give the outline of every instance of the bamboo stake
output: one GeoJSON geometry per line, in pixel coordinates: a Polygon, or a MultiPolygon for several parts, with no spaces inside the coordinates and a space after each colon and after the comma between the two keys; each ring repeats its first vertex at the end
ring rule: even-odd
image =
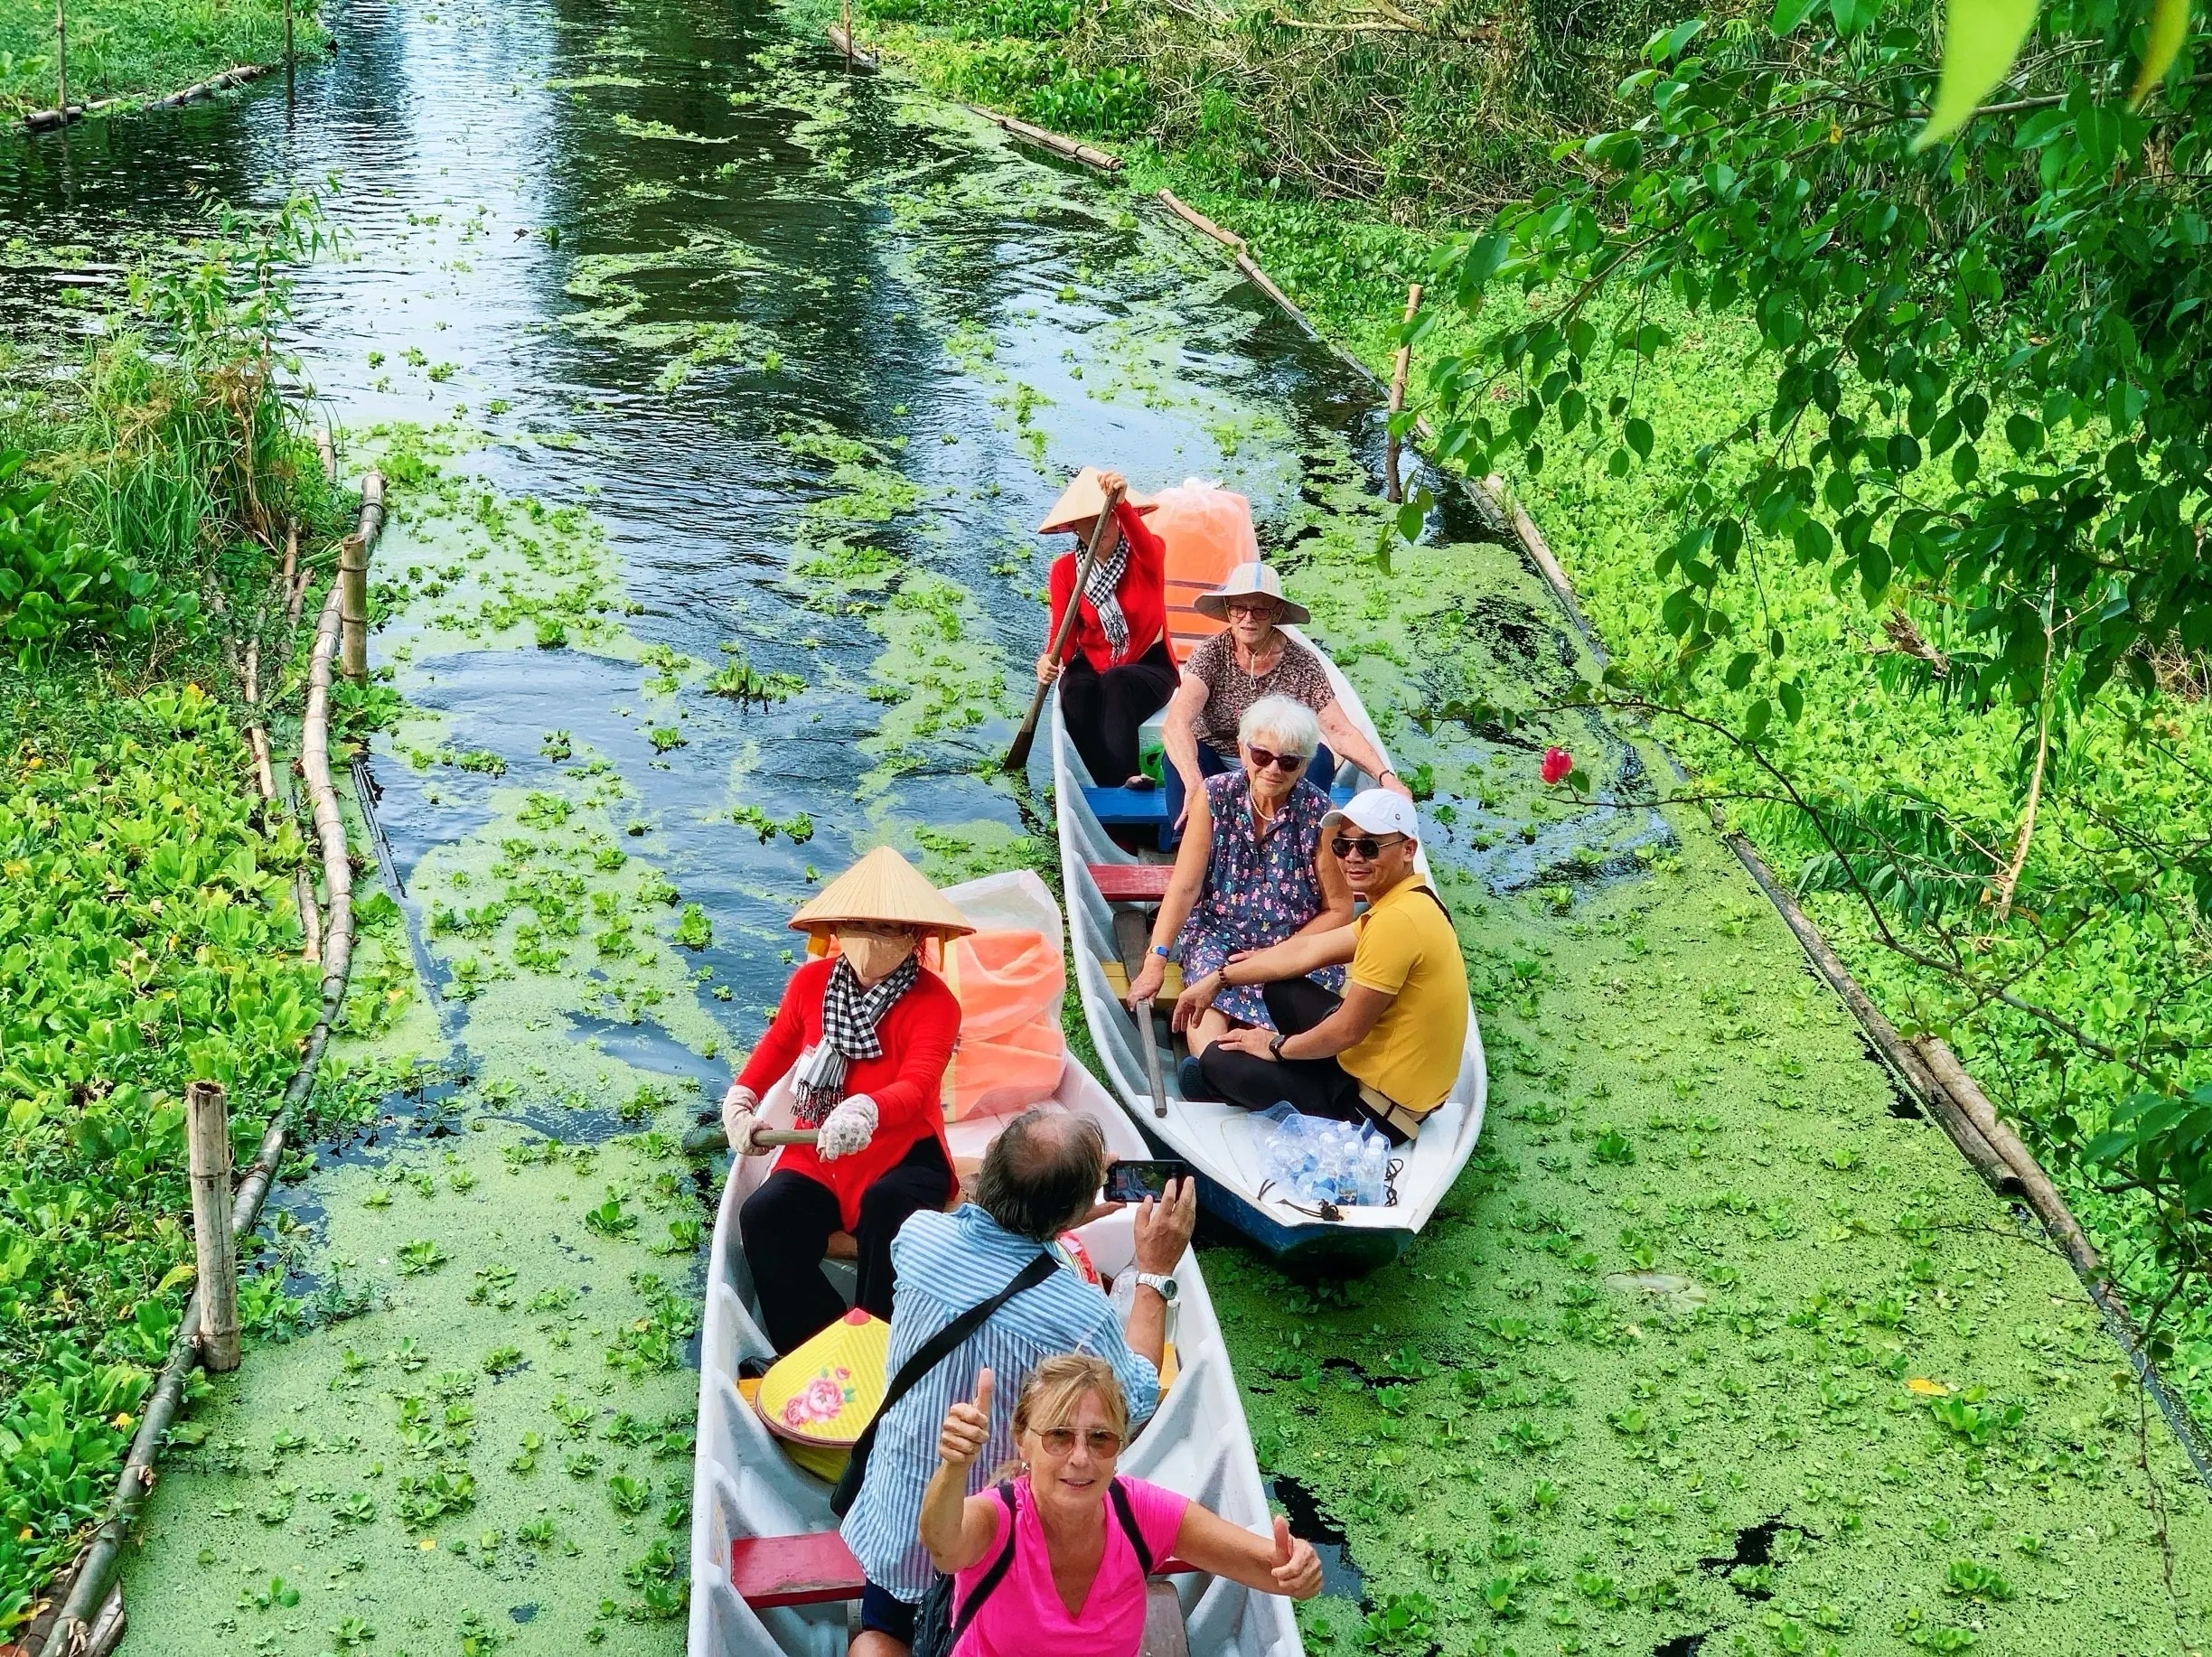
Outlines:
{"type": "Polygon", "coordinates": [[[311,663],[308,697],[302,736],[300,762],[322,849],[330,946],[324,950],[324,983],[344,983],[352,931],[351,871],[342,822],[329,770],[328,724],[333,679],[333,660],[341,628],[341,584],[333,584],[323,607],[311,663]]]}
{"type": "Polygon", "coordinates": [[[1236,254],[1242,255],[1247,250],[1244,241],[1183,201],[1170,190],[1164,188],[1158,192],[1159,198],[1169,210],[1202,233],[1236,254]]]}
{"type": "Polygon", "coordinates": [[[202,1362],[211,1372],[226,1373],[237,1370],[240,1355],[236,1240],[232,1233],[232,1161],[228,1106],[224,1088],[214,1082],[194,1081],[187,1089],[189,1153],[199,1292],[199,1339],[202,1362]]]}
{"type": "Polygon", "coordinates": [[[338,589],[342,595],[341,671],[349,681],[362,685],[368,679],[366,632],[368,612],[366,573],[369,548],[380,532],[383,515],[381,474],[372,470],[363,479],[360,528],[341,543],[338,589]]]}
{"type": "Polygon", "coordinates": [[[850,0],[843,0],[841,13],[847,74],[851,74],[854,68],[854,49],[850,0]]]}
{"type": "MultiPolygon", "coordinates": [[[[1119,534],[1115,513],[1125,491],[1120,488],[1108,491],[1077,570],[1068,603],[1046,653],[1053,661],[1063,662],[1066,645],[1087,581],[1105,543],[1109,529],[1119,534]]],[[[1040,681],[1036,687],[1029,709],[1003,762],[1004,770],[1017,771],[1026,766],[1034,741],[1035,734],[1050,684],[1040,681]]]]}
{"type": "Polygon", "coordinates": [[[68,120],[69,102],[67,78],[67,38],[65,0],[56,0],[57,72],[57,110],[62,122],[68,120]]]}
{"type": "MultiPolygon", "coordinates": [[[[1404,499],[1400,472],[1401,441],[1397,427],[1397,418],[1403,411],[1411,360],[1411,340],[1401,342],[1396,351],[1388,404],[1390,426],[1386,441],[1386,492],[1388,501],[1396,504],[1404,499]]],[[[1419,312],[1422,293],[1421,284],[1411,284],[1403,315],[1403,326],[1410,328],[1419,312]]]]}

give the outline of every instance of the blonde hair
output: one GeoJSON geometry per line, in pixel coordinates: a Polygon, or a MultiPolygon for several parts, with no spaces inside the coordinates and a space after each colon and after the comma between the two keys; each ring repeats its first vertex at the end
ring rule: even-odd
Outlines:
{"type": "Polygon", "coordinates": [[[1107,1361],[1092,1354],[1070,1353],[1047,1356],[1026,1377],[1017,1400],[1013,1420],[1017,1441],[1024,1433],[1067,1427],[1074,1418],[1086,1394],[1096,1393],[1114,1431],[1126,1438],[1129,1426],[1128,1403],[1117,1376],[1107,1361]]]}

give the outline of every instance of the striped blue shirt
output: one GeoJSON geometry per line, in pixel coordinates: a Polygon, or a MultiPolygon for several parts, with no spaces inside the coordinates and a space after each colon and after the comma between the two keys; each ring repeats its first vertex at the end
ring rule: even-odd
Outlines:
{"type": "MultiPolygon", "coordinates": [[[[891,1409],[878,1430],[862,1490],[844,1521],[841,1533],[871,1582],[908,1602],[919,1602],[933,1581],[933,1568],[917,1534],[923,1490],[938,1465],[939,1429],[952,1401],[973,1400],[978,1370],[988,1366],[994,1375],[991,1437],[970,1472],[970,1494],[978,1492],[994,1470],[1015,1453],[1011,1419],[1019,1385],[1038,1361],[1059,1353],[1087,1352],[1110,1362],[1126,1394],[1132,1430],[1150,1418],[1159,1400],[1156,1366],[1129,1349],[1115,1307],[1099,1289],[1066,1269],[1009,1301],[891,1409]]],[[[1036,1255],[1040,1245],[1001,1228],[982,1208],[969,1203],[951,1213],[919,1212],[905,1222],[890,1247],[896,1278],[887,1373],[895,1376],[909,1355],[962,1313],[999,1293],[1036,1255]]]]}

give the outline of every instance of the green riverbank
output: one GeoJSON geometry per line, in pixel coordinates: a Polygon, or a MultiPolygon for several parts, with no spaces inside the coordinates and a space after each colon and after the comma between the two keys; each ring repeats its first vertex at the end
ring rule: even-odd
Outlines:
{"type": "MultiPolygon", "coordinates": [[[[1894,1025],[1943,1034],[2056,1177],[2136,1306],[2158,1306],[2176,1286],[2153,1254],[2155,1229],[2141,1202],[2112,1195],[2083,1152],[2141,1081],[2063,1031],[2170,1068],[2184,1087],[2212,1079],[2212,997],[2204,928],[2185,875],[2128,846],[2189,845],[2212,829],[2198,773],[2212,746],[2212,711],[2198,667],[2162,665],[2163,691],[2148,698],[2115,689],[2061,732],[2017,895],[2021,914],[2070,911],[2085,891],[2104,901],[2057,938],[2032,923],[1974,928],[1975,985],[1917,968],[1884,943],[1872,916],[1830,871],[1807,895],[1807,907],[1894,1025]],[[1995,1002],[1989,981],[2050,1016],[1995,1002]]],[[[881,0],[858,7],[863,36],[923,84],[1100,138],[1127,156],[1130,195],[1167,187],[1250,242],[1252,256],[1326,333],[1379,375],[1388,375],[1407,283],[1424,279],[1453,225],[1420,222],[1412,201],[1320,201],[1253,172],[1242,127],[1209,126],[1212,99],[1177,80],[1111,108],[1067,89],[1098,80],[1096,32],[1047,9],[954,16],[931,5],[881,0]]],[[[2018,842],[2022,809],[2014,755],[2034,748],[2033,710],[1976,711],[1916,683],[1886,624],[1892,610],[1936,653],[1957,646],[1954,617],[1900,589],[1866,609],[1800,566],[1786,544],[1757,544],[1765,621],[1787,630],[1808,712],[1776,733],[1771,757],[1872,847],[1887,835],[1909,847],[1931,833],[1954,859],[2000,867],[2018,842]]],[[[1767,396],[1772,376],[1736,323],[1710,316],[1659,318],[1703,349],[1699,363],[1596,376],[1589,395],[1632,394],[1656,436],[1649,463],[1621,465],[1608,443],[1560,442],[1541,474],[1507,480],[1559,557],[1610,653],[1639,684],[1658,680],[1673,655],[1653,560],[1675,537],[1667,492],[1709,443],[1767,396]]],[[[1654,727],[1680,755],[1786,880],[1826,852],[1820,835],[1734,744],[1714,730],[1675,717],[1654,727]]],[[[2187,1284],[2160,1326],[2163,1370],[2200,1418],[2212,1417],[2212,1308],[2187,1284]]],[[[1982,882],[1905,884],[1881,918],[1896,937],[1934,957],[1957,946],[1924,927],[1915,903],[1945,903],[1954,932],[1978,901],[1982,882]]],[[[1775,696],[1775,672],[1764,663],[1739,687],[1710,672],[1684,694],[1683,712],[1739,730],[1752,702],[1775,696]]],[[[1138,4],[1115,26],[1159,77],[1195,73],[1171,43],[1182,25],[1138,4]]],[[[1464,313],[1432,298],[1410,401],[1424,403],[1422,366],[1477,349],[1477,331],[1464,313]]],[[[810,0],[793,14],[820,28],[834,9],[810,0]]],[[[1251,51],[1286,51],[1287,33],[1251,51]]]]}
{"type": "MultiPolygon", "coordinates": [[[[285,0],[73,0],[68,6],[67,71],[70,101],[78,104],[115,98],[154,97],[182,89],[233,66],[281,62],[285,45],[285,0]]],[[[54,108],[57,93],[56,8],[42,0],[0,0],[0,116],[54,108]]],[[[325,49],[331,37],[319,20],[315,0],[294,0],[294,45],[303,60],[325,49]]]]}
{"type": "MultiPolygon", "coordinates": [[[[230,1088],[239,1163],[249,1158],[317,1015],[319,969],[304,962],[292,877],[309,859],[304,820],[257,797],[233,664],[255,638],[269,706],[297,707],[280,605],[267,605],[276,561],[258,535],[293,517],[312,540],[341,510],[284,395],[239,374],[253,350],[227,311],[234,246],[209,244],[201,323],[174,334],[176,352],[155,359],[137,329],[174,327],[154,284],[145,309],[112,315],[108,339],[91,353],[0,355],[0,1636],[28,1616],[40,1586],[66,1564],[108,1499],[141,1404],[173,1335],[192,1274],[182,1093],[192,1079],[217,1079],[230,1088]]],[[[281,1313],[280,1274],[249,1253],[240,1302],[248,1332],[265,1335],[281,1313]]]]}

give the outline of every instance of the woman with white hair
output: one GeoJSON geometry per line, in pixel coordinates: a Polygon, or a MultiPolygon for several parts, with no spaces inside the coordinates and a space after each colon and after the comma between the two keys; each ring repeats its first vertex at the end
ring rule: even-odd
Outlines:
{"type": "MultiPolygon", "coordinates": [[[[1238,729],[1239,770],[1207,779],[1192,800],[1192,822],[1180,845],[1173,875],[1155,922],[1146,961],[1130,988],[1131,1005],[1156,996],[1170,955],[1180,960],[1186,985],[1210,976],[1234,953],[1267,948],[1293,936],[1347,925],[1353,917],[1352,895],[1335,857],[1323,847],[1321,823],[1332,802],[1322,788],[1304,774],[1321,740],[1318,721],[1310,707],[1286,696],[1257,699],[1244,712],[1238,729]]],[[[1222,989],[1204,1010],[1177,1004],[1174,1027],[1186,1031],[1194,1059],[1233,1025],[1274,1026],[1257,988],[1222,989]]],[[[1340,989],[1343,968],[1331,966],[1314,975],[1326,988],[1340,989]]]]}

